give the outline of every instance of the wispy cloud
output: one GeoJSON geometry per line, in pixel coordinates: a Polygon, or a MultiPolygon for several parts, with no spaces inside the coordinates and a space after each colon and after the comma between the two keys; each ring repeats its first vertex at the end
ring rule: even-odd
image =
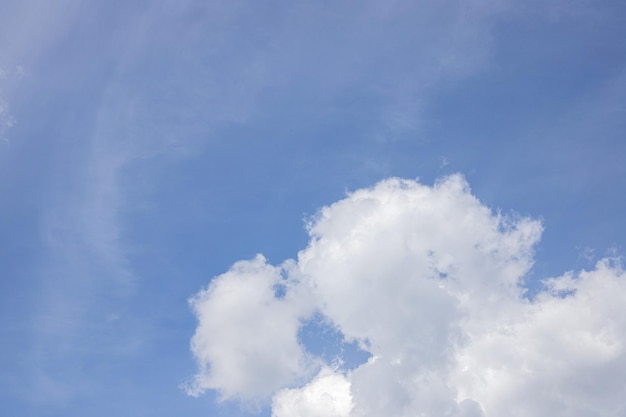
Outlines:
{"type": "Polygon", "coordinates": [[[6,144],[10,144],[10,140],[6,135],[8,130],[12,128],[17,122],[11,111],[8,103],[4,96],[4,86],[7,84],[15,84],[24,75],[24,71],[21,66],[17,66],[13,69],[9,70],[0,67],[0,140],[4,141],[6,144]]]}
{"type": "MultiPolygon", "coordinates": [[[[192,155],[224,139],[220,133],[234,126],[279,126],[294,143],[313,125],[348,126],[354,137],[370,136],[384,143],[420,132],[424,110],[435,92],[481,72],[492,63],[493,29],[503,16],[518,12],[509,1],[389,2],[364,1],[356,7],[345,3],[285,3],[273,9],[259,2],[209,2],[190,1],[153,5],[96,5],[70,0],[34,0],[3,5],[0,45],[9,62],[26,62],[33,79],[28,99],[17,104],[0,89],[0,139],[7,138],[16,120],[14,108],[46,107],[33,141],[55,140],[60,149],[51,163],[41,218],[34,219],[43,237],[32,313],[29,364],[34,392],[61,402],[81,394],[88,378],[78,364],[70,369],[57,364],[76,363],[97,353],[131,351],[141,345],[142,331],[119,330],[132,321],[124,312],[140,279],[133,269],[129,253],[144,241],[128,242],[128,213],[147,201],[158,186],[151,182],[162,163],[192,155]],[[133,175],[144,168],[147,173],[143,179],[133,175]]],[[[351,316],[384,310],[376,293],[367,294],[342,308],[324,277],[347,274],[341,284],[358,289],[363,285],[349,280],[357,275],[371,278],[373,284],[386,264],[385,277],[404,271],[405,260],[387,259],[389,248],[381,244],[367,253],[368,263],[355,259],[353,272],[340,262],[353,256],[342,251],[368,247],[370,228],[353,223],[365,219],[362,210],[383,220],[394,208],[383,200],[400,194],[405,187],[441,197],[469,196],[458,180],[450,180],[430,191],[410,183],[383,182],[363,203],[353,194],[343,204],[357,207],[354,212],[334,206],[326,211],[334,220],[322,217],[313,224],[311,245],[297,261],[271,267],[262,257],[238,264],[192,301],[201,322],[193,346],[201,368],[191,387],[193,394],[216,388],[224,399],[275,402],[275,413],[289,414],[295,403],[303,404],[297,414],[342,413],[367,407],[368,378],[412,378],[417,370],[412,363],[407,374],[397,375],[396,363],[415,349],[399,339],[406,329],[433,333],[440,348],[445,338],[465,334],[456,328],[461,317],[477,317],[455,305],[462,302],[485,304],[486,313],[498,312],[505,294],[519,302],[516,281],[531,264],[529,252],[539,233],[538,223],[512,221],[519,229],[502,231],[497,217],[475,215],[484,221],[461,240],[449,234],[419,269],[454,276],[459,260],[448,253],[462,254],[472,285],[449,279],[459,287],[438,289],[429,284],[415,284],[441,298],[417,300],[440,309],[434,323],[402,321],[403,331],[385,323],[374,333],[351,316]],[[374,359],[351,374],[302,349],[297,329],[319,310],[349,339],[370,348],[374,359]],[[496,288],[478,278],[502,272],[506,282],[496,288]],[[472,249],[487,260],[477,266],[469,258],[472,249]],[[340,393],[318,408],[318,400],[331,391],[340,393]],[[275,298],[274,284],[287,288],[285,297],[275,298]],[[218,311],[222,318],[208,317],[206,311],[218,311]],[[456,183],[461,191],[444,191],[456,183]],[[250,335],[242,341],[238,328],[250,335]],[[469,242],[487,246],[471,249],[469,242]]],[[[416,400],[401,389],[388,393],[395,408],[416,400]]],[[[383,176],[390,164],[376,155],[367,169],[383,176]]],[[[407,238],[406,256],[423,249],[419,236],[407,238]]],[[[451,216],[487,210],[474,203],[450,211],[451,216]]],[[[437,235],[451,226],[436,216],[429,221],[437,235]]],[[[393,247],[395,228],[376,236],[393,247]]],[[[410,287],[403,308],[414,312],[411,302],[415,288],[410,287]]],[[[442,388],[431,397],[452,401],[450,392],[442,388]]],[[[387,286],[379,283],[379,297],[395,297],[387,286]]],[[[448,364],[447,352],[437,356],[434,346],[428,354],[448,364]]],[[[235,140],[259,140],[248,132],[235,140]]],[[[23,118],[19,112],[20,127],[34,123],[23,118]]],[[[475,402],[457,404],[473,411],[475,402]]],[[[482,405],[491,400],[472,394],[482,405]]],[[[434,372],[432,379],[453,377],[434,372]]]]}

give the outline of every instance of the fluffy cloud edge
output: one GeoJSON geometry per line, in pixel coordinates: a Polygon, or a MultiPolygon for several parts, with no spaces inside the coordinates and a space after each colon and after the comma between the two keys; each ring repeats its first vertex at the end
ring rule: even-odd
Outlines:
{"type": "Polygon", "coordinates": [[[505,413],[522,416],[557,415],[614,415],[625,407],[619,391],[620,370],[626,370],[626,320],[621,318],[626,289],[619,260],[604,259],[592,270],[544,280],[545,287],[532,301],[524,296],[523,278],[531,268],[543,227],[537,220],[492,211],[475,198],[461,174],[439,179],[432,187],[411,180],[387,179],[368,189],[358,190],[324,209],[307,225],[311,240],[297,258],[273,267],[261,256],[236,263],[230,271],[213,279],[207,288],[190,300],[199,321],[191,348],[201,368],[189,392],[195,396],[208,389],[218,390],[222,399],[272,405],[273,417],[353,416],[364,417],[381,415],[408,416],[416,413],[465,417],[496,416],[505,413]],[[374,356],[353,371],[335,369],[310,353],[298,338],[300,329],[313,314],[321,314],[350,341],[356,341],[374,356]],[[592,373],[605,392],[599,395],[583,378],[592,373]]]}

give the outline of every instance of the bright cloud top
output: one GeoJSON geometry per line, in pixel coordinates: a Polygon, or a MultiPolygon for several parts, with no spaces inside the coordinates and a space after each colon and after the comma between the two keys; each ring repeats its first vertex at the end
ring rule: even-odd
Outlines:
{"type": "Polygon", "coordinates": [[[537,220],[495,213],[475,199],[463,177],[456,175],[442,179],[431,187],[410,180],[388,179],[369,189],[362,189],[321,210],[309,226],[310,244],[294,259],[277,266],[269,265],[262,256],[236,263],[230,271],[216,278],[191,301],[199,322],[191,347],[200,367],[189,391],[197,395],[208,389],[217,390],[225,400],[239,400],[255,404],[271,404],[273,417],[306,417],[455,416],[459,417],[500,416],[614,416],[626,414],[626,304],[626,279],[617,261],[601,260],[595,270],[544,280],[545,289],[530,301],[525,295],[523,278],[533,264],[533,246],[539,241],[543,226],[537,220]],[[350,370],[312,354],[298,336],[303,324],[320,314],[350,342],[355,342],[372,355],[368,361],[350,370]]]}

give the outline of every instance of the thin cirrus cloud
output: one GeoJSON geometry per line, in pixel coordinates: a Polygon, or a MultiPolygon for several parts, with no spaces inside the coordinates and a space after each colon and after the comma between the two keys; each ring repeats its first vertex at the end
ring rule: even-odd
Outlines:
{"type": "Polygon", "coordinates": [[[344,199],[322,209],[308,226],[310,244],[296,258],[274,267],[262,256],[239,262],[190,300],[199,322],[191,346],[200,368],[187,390],[196,396],[207,390],[217,390],[222,399],[272,407],[273,417],[415,416],[616,416],[625,414],[626,351],[625,277],[617,259],[603,259],[592,270],[543,280],[540,292],[529,298],[524,278],[533,265],[534,251],[543,231],[541,221],[492,211],[473,196],[463,176],[453,174],[429,186],[411,180],[390,179],[352,193],[344,199]],[[299,329],[317,314],[343,334],[345,341],[357,343],[372,356],[353,370],[342,366],[341,357],[330,363],[310,352],[300,338],[299,329]]]}
{"type": "Polygon", "coordinates": [[[21,77],[23,73],[23,69],[19,65],[13,70],[6,70],[0,66],[0,140],[4,141],[6,144],[10,144],[9,140],[6,136],[7,131],[15,125],[16,120],[11,112],[9,104],[3,93],[3,85],[6,81],[6,79],[17,78],[21,77]]]}
{"type": "MultiPolygon", "coordinates": [[[[158,158],[174,160],[180,155],[190,155],[218,140],[213,132],[223,124],[283,119],[285,108],[308,108],[294,103],[320,103],[318,110],[339,106],[356,91],[365,91],[371,107],[384,108],[378,125],[413,126],[413,108],[425,85],[470,74],[485,61],[485,34],[479,29],[490,13],[477,6],[465,10],[457,4],[411,8],[412,19],[405,13],[404,2],[383,7],[369,1],[357,12],[350,6],[284,5],[280,12],[246,2],[221,3],[189,1],[159,6],[97,6],[62,0],[49,3],[34,0],[25,5],[6,4],[0,29],[11,42],[2,42],[4,68],[23,62],[31,75],[21,90],[0,91],[0,139],[7,137],[17,108],[21,126],[46,134],[30,134],[24,145],[49,137],[59,152],[50,152],[49,192],[41,193],[46,209],[36,221],[40,226],[42,265],[37,267],[37,288],[29,292],[43,295],[32,311],[32,345],[38,359],[29,361],[27,373],[79,393],[84,384],[64,375],[49,376],[48,365],[56,357],[79,362],[108,345],[126,344],[126,336],[96,344],[90,316],[101,320],[103,329],[114,329],[129,301],[140,273],[132,269],[129,253],[136,242],[129,242],[127,215],[142,201],[136,190],[150,193],[131,172],[158,170],[158,158]],[[440,27],[456,27],[477,36],[458,36],[440,27]],[[45,117],[24,110],[50,107],[45,117]],[[416,73],[413,68],[421,69],[409,88],[402,82],[416,73]],[[454,52],[458,50],[475,51],[466,56],[454,52]],[[38,97],[48,97],[50,101],[38,104],[38,97]],[[429,42],[411,41],[429,38],[429,42]]],[[[281,387],[306,381],[302,374],[308,375],[320,366],[315,355],[301,354],[298,340],[283,340],[282,349],[297,356],[287,369],[277,369],[276,384],[253,391],[245,377],[222,390],[226,397],[267,396],[281,387]]],[[[284,313],[281,302],[264,314],[306,317],[310,311],[284,313]]],[[[285,323],[297,331],[300,318],[285,323]]],[[[34,388],[39,395],[51,390],[34,388]]]]}

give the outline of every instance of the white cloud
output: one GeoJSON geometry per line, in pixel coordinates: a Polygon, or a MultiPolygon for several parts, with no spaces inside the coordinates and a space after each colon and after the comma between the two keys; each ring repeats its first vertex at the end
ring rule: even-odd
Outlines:
{"type": "Polygon", "coordinates": [[[532,266],[534,245],[538,242],[543,227],[538,221],[514,215],[506,216],[486,208],[471,193],[464,179],[457,175],[443,179],[430,188],[413,181],[394,179],[383,181],[372,188],[360,190],[321,210],[309,226],[311,241],[296,259],[278,267],[269,266],[262,257],[238,263],[192,300],[200,323],[191,345],[201,367],[195,389],[218,389],[224,398],[255,399],[272,396],[273,416],[454,416],[461,417],[530,416],[617,416],[625,413],[626,356],[624,346],[626,339],[626,282],[618,261],[602,260],[594,270],[545,280],[545,288],[532,301],[524,297],[523,277],[532,266]],[[317,310],[350,341],[357,341],[372,354],[370,360],[352,371],[323,369],[315,378],[311,372],[317,361],[298,341],[299,327],[317,310]],[[276,297],[273,288],[278,282],[287,285],[284,297],[276,297]]]}
{"type": "Polygon", "coordinates": [[[273,400],[272,411],[272,417],[348,417],[353,406],[349,380],[343,375],[325,367],[309,384],[301,388],[286,389],[277,393],[273,400]]]}
{"type": "Polygon", "coordinates": [[[312,308],[300,299],[292,281],[285,282],[281,277],[281,268],[269,266],[261,255],[252,260],[239,262],[228,272],[216,278],[206,290],[199,293],[191,302],[200,322],[192,341],[192,349],[202,368],[189,388],[191,394],[196,395],[207,389],[217,389],[224,399],[238,398],[254,402],[268,398],[278,389],[295,383],[312,372],[315,362],[302,351],[297,335],[301,317],[309,315],[312,308]],[[277,285],[286,285],[288,293],[284,298],[277,298],[275,294],[277,285]]]}
{"type": "Polygon", "coordinates": [[[595,270],[582,272],[577,277],[570,274],[547,280],[547,290],[539,294],[535,302],[524,305],[523,314],[513,318],[505,312],[498,319],[471,335],[471,343],[458,353],[457,382],[463,395],[478,399],[490,415],[536,416],[541,415],[568,416],[617,416],[626,413],[625,383],[626,359],[624,347],[626,340],[626,308],[623,301],[626,295],[626,278],[619,266],[606,259],[598,263],[595,270]]]}

